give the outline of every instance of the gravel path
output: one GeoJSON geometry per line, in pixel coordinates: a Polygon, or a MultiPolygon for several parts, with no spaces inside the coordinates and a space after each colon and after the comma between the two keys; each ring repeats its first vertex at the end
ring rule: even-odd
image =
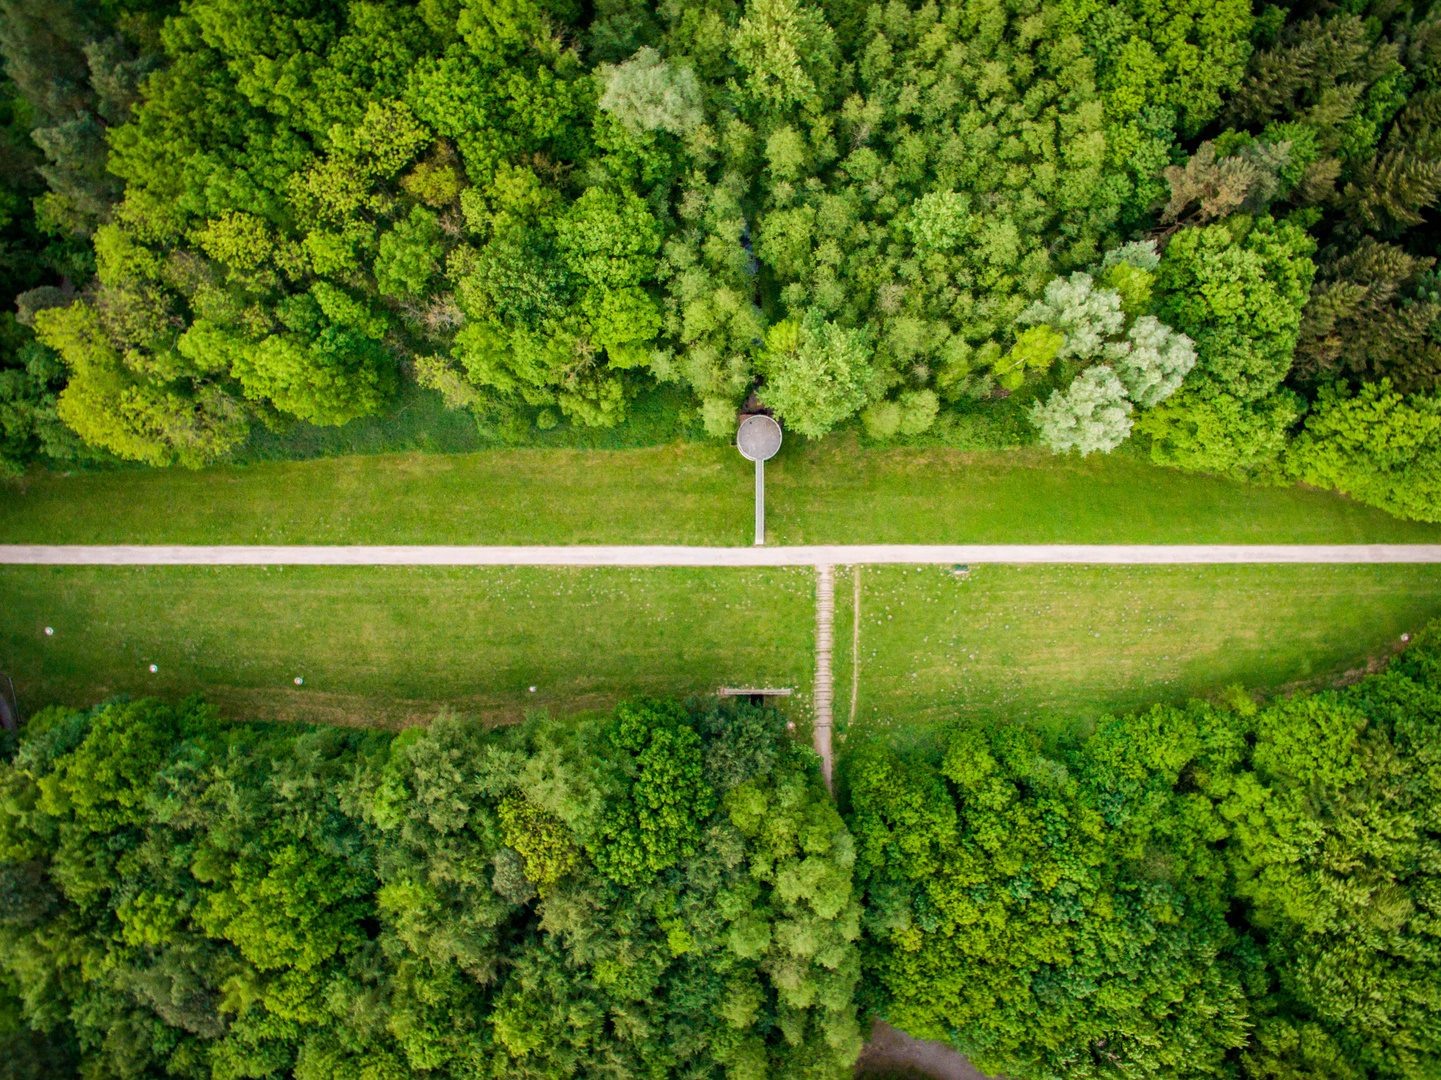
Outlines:
{"type": "Polygon", "coordinates": [[[749,547],[634,546],[352,546],[0,545],[0,564],[97,565],[411,565],[462,566],[490,565],[575,566],[808,566],[878,564],[1038,564],[1441,563],[1441,545],[860,545],[749,547]]]}

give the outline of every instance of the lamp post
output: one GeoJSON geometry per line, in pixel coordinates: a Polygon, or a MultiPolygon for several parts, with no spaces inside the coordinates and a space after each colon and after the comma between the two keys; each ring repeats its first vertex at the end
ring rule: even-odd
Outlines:
{"type": "Polygon", "coordinates": [[[763,414],[756,414],[746,417],[742,422],[737,433],[736,445],[742,456],[755,463],[755,545],[763,545],[765,541],[764,498],[764,462],[778,453],[782,440],[782,430],[775,420],[763,414]]]}

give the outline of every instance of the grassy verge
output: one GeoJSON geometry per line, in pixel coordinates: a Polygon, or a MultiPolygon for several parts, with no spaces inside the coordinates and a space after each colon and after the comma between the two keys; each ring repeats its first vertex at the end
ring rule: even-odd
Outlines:
{"type": "MultiPolygon", "coordinates": [[[[444,707],[509,720],[535,705],[560,713],[605,707],[629,695],[705,693],[725,684],[792,686],[800,692],[785,705],[806,737],[813,669],[813,575],[801,569],[66,568],[0,567],[6,618],[0,625],[0,669],[11,673],[27,710],[52,701],[81,704],[119,693],[172,697],[202,690],[230,716],[393,726],[425,720],[444,707]]],[[[1300,678],[1326,683],[1386,652],[1400,636],[1441,613],[1441,567],[976,567],[965,581],[936,568],[871,567],[862,571],[858,729],[912,728],[961,715],[985,719],[1019,719],[1052,730],[1151,702],[1203,696],[1235,683],[1270,693],[1300,678]]],[[[845,734],[851,705],[853,577],[838,573],[834,666],[838,734],[845,734]]]]}
{"type": "Polygon", "coordinates": [[[0,668],[11,675],[27,712],[48,703],[86,704],[120,693],[177,698],[200,690],[232,717],[393,726],[427,720],[443,708],[512,720],[529,707],[548,707],[557,713],[604,707],[631,695],[704,693],[731,681],[798,687],[795,708],[808,711],[813,649],[811,575],[801,570],[730,570],[291,568],[68,568],[0,567],[6,619],[0,625],[0,668]]]}
{"type": "MultiPolygon", "coordinates": [[[[938,568],[863,568],[856,730],[877,730],[963,717],[1021,720],[1054,731],[1116,711],[1210,695],[1234,683],[1269,695],[1299,681],[1326,686],[1393,648],[1401,635],[1441,615],[1441,568],[1427,566],[1043,567],[974,567],[969,579],[954,578],[938,568]]],[[[835,716],[846,720],[851,707],[853,579],[848,569],[837,578],[835,716]]]]}
{"type": "MultiPolygon", "coordinates": [[[[665,543],[743,545],[750,541],[751,469],[729,446],[675,445],[633,450],[498,450],[458,455],[412,453],[277,461],[191,472],[176,469],[34,474],[22,481],[0,485],[0,543],[665,543]]],[[[1042,451],[862,450],[851,437],[814,442],[793,441],[767,468],[769,540],[778,544],[880,542],[1279,543],[1441,542],[1441,526],[1402,522],[1337,495],[1305,489],[1257,487],[1157,468],[1135,457],[1056,458],[1042,451]]]]}

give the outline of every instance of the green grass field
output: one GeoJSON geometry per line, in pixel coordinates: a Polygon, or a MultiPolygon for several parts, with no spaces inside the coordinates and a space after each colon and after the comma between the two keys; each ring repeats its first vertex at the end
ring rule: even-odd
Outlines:
{"type": "MultiPolygon", "coordinates": [[[[74,568],[0,567],[5,616],[0,628],[0,668],[13,676],[24,709],[48,703],[88,704],[118,693],[176,698],[201,690],[229,716],[389,726],[426,721],[444,707],[501,720],[519,718],[527,707],[547,707],[558,713],[611,706],[620,696],[707,692],[731,680],[798,687],[808,695],[813,665],[813,587],[810,573],[794,569],[730,570],[298,568],[74,568]]],[[[808,712],[809,696],[795,702],[808,712]]]]}
{"type": "MultiPolygon", "coordinates": [[[[0,669],[12,674],[26,709],[50,702],[88,704],[116,693],[176,697],[202,690],[230,716],[391,726],[424,721],[445,707],[505,721],[536,705],[561,713],[606,708],[625,695],[705,693],[725,684],[792,686],[799,692],[785,707],[805,733],[810,712],[814,638],[813,573],[802,569],[69,568],[0,567],[6,617],[0,627],[0,669]]],[[[1234,682],[1270,694],[1302,678],[1325,684],[1393,649],[1400,635],[1441,614],[1441,567],[985,567],[960,581],[939,568],[864,567],[856,728],[917,727],[957,716],[1023,720],[1054,731],[1114,710],[1214,693],[1234,682]]],[[[838,734],[844,734],[851,701],[853,577],[838,571],[834,665],[838,734]]]]}
{"type": "MultiPolygon", "coordinates": [[[[730,446],[675,445],[633,450],[494,450],[462,455],[422,454],[363,455],[212,468],[33,474],[23,481],[0,483],[0,543],[664,543],[742,545],[750,543],[752,470],[730,446]]],[[[1441,542],[1441,526],[1403,522],[1337,495],[1305,489],[1260,487],[1157,468],[1133,456],[1057,458],[1040,451],[865,450],[840,437],[816,443],[789,443],[767,468],[769,541],[777,544],[887,542],[1264,543],[1441,542]]]]}
{"type": "MultiPolygon", "coordinates": [[[[854,710],[858,732],[964,717],[1021,720],[1053,731],[1084,723],[1105,713],[1217,694],[1232,684],[1270,695],[1297,685],[1328,686],[1399,646],[1399,636],[1441,615],[1441,566],[1033,567],[981,566],[961,580],[938,568],[865,567],[861,570],[860,689],[854,710]]],[[[846,721],[851,710],[853,579],[849,569],[836,579],[835,717],[846,721]]]]}

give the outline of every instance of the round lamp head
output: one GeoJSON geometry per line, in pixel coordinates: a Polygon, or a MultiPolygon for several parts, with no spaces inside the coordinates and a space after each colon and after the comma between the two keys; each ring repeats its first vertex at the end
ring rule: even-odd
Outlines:
{"type": "Polygon", "coordinates": [[[737,446],[742,456],[751,461],[767,461],[778,452],[782,441],[782,430],[779,424],[770,417],[762,414],[756,414],[747,417],[740,425],[737,435],[737,446]]]}

